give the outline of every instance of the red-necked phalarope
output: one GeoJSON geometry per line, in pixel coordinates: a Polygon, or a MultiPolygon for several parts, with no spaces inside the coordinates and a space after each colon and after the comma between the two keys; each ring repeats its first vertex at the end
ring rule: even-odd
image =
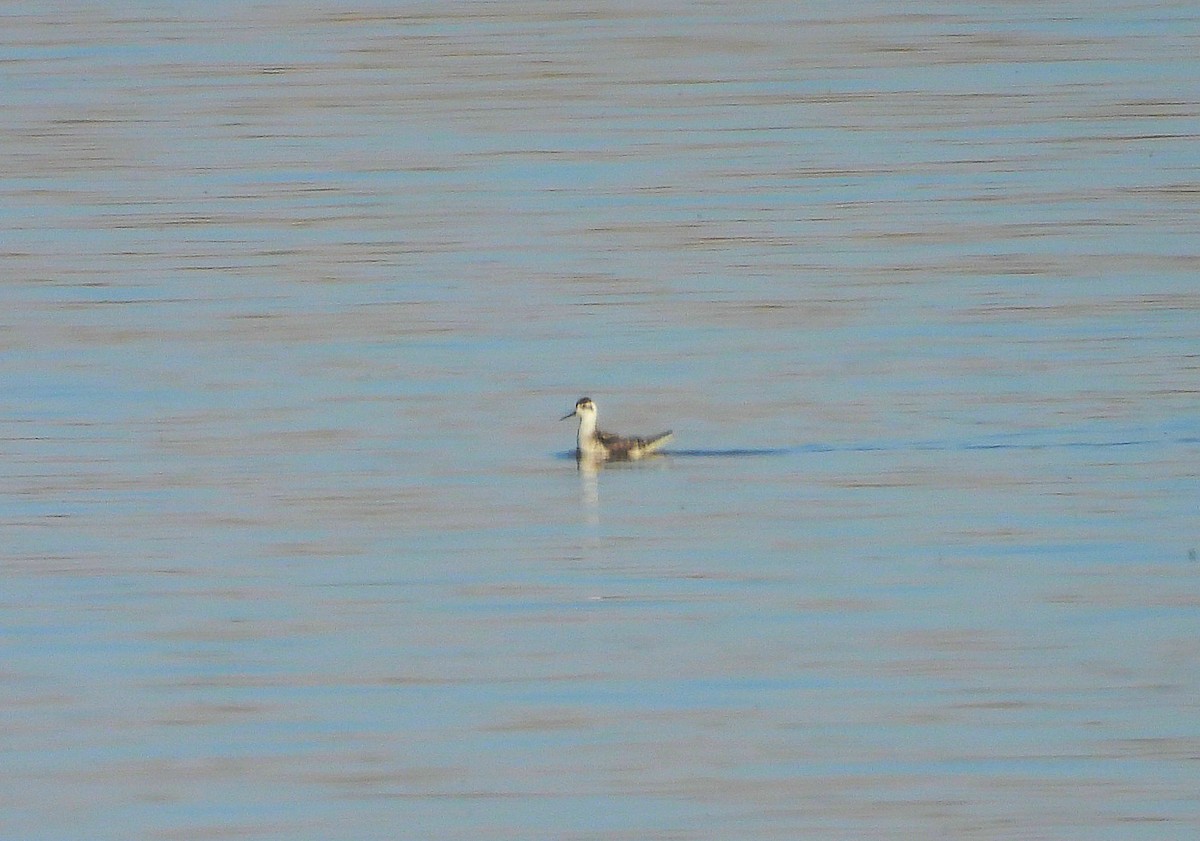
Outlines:
{"type": "Polygon", "coordinates": [[[633,461],[655,453],[672,438],[673,433],[669,431],[647,438],[624,437],[598,430],[596,425],[597,411],[595,403],[587,396],[577,400],[574,411],[564,416],[562,421],[572,417],[579,417],[576,455],[578,459],[593,461],[633,461]]]}

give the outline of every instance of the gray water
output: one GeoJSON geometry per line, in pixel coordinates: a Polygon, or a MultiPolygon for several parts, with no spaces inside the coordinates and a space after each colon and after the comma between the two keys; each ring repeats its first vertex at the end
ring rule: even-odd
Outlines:
{"type": "Polygon", "coordinates": [[[1200,831],[1200,143],[1200,13],[1193,2],[889,3],[505,2],[20,4],[0,8],[0,440],[0,837],[7,839],[564,839],[578,841],[797,839],[1194,839],[1200,831]],[[603,427],[636,434],[675,428],[674,450],[661,460],[577,472],[566,413],[583,393],[598,401],[603,427]]]}

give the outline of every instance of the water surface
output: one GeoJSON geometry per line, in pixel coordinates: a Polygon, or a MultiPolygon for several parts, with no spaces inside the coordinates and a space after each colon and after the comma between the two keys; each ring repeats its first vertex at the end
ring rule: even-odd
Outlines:
{"type": "Polygon", "coordinates": [[[0,633],[3,639],[0,836],[27,839],[865,839],[1192,839],[1200,828],[1200,527],[1198,135],[1200,19],[1192,3],[827,4],[519,2],[385,5],[118,2],[90,10],[39,2],[1,11],[0,214],[0,633]],[[578,473],[562,416],[582,393],[597,399],[604,427],[639,434],[674,427],[673,453],[641,464],[578,473]]]}

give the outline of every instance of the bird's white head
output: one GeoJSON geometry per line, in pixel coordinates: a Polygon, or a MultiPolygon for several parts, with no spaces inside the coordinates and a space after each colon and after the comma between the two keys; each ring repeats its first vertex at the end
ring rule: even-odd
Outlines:
{"type": "Polygon", "coordinates": [[[578,416],[580,423],[581,437],[588,435],[595,429],[597,411],[595,403],[588,397],[582,397],[577,402],[573,411],[564,416],[562,420],[578,416]]]}
{"type": "Polygon", "coordinates": [[[596,412],[596,407],[593,401],[588,397],[582,397],[577,402],[573,411],[564,416],[562,420],[577,416],[583,419],[590,416],[594,419],[596,412]]]}

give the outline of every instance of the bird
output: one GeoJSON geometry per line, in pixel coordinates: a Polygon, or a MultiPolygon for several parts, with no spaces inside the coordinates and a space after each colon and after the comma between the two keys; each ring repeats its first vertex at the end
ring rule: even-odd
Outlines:
{"type": "Polygon", "coordinates": [[[562,421],[572,417],[579,417],[576,458],[581,461],[597,462],[608,461],[634,461],[656,453],[674,436],[671,430],[648,437],[626,437],[597,430],[597,406],[590,397],[582,397],[576,402],[574,410],[561,418],[562,421]]]}

